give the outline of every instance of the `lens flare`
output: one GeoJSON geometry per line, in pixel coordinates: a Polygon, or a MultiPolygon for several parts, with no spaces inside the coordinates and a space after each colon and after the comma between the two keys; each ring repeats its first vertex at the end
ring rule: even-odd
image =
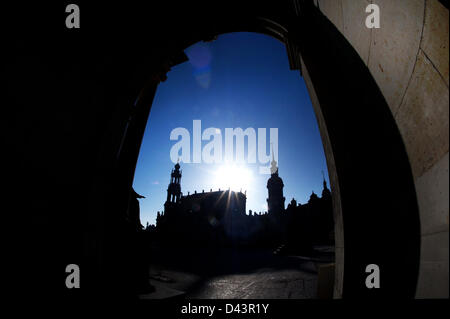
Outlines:
{"type": "Polygon", "coordinates": [[[193,67],[193,74],[199,86],[205,89],[209,88],[211,81],[211,62],[212,56],[211,51],[208,45],[204,43],[198,43],[188,48],[185,53],[188,57],[190,62],[193,67]]]}

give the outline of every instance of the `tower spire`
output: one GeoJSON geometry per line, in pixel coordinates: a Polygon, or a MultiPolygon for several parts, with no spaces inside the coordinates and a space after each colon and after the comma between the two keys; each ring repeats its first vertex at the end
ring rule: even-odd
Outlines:
{"type": "Polygon", "coordinates": [[[271,170],[271,174],[278,174],[278,168],[276,160],[275,162],[273,147],[273,143],[271,142],[272,151],[272,155],[271,170]]]}
{"type": "Polygon", "coordinates": [[[274,153],[273,143],[271,143],[272,153],[271,172],[271,176],[267,182],[268,196],[267,200],[268,210],[269,214],[275,214],[283,212],[285,208],[284,207],[285,198],[283,195],[283,189],[284,185],[282,179],[278,175],[278,168],[274,153]]]}
{"type": "Polygon", "coordinates": [[[323,183],[322,198],[325,199],[331,199],[331,191],[328,189],[327,184],[324,173],[323,169],[322,171],[323,179],[323,183]]]}
{"type": "Polygon", "coordinates": [[[182,194],[181,193],[181,189],[180,182],[182,175],[180,171],[180,164],[177,162],[175,165],[174,169],[172,169],[171,174],[170,183],[167,190],[167,197],[165,205],[166,208],[169,208],[170,205],[174,203],[178,203],[180,200],[182,194]]]}
{"type": "Polygon", "coordinates": [[[327,189],[327,183],[325,177],[324,172],[322,169],[323,181],[323,188],[326,189],[327,189]]]}

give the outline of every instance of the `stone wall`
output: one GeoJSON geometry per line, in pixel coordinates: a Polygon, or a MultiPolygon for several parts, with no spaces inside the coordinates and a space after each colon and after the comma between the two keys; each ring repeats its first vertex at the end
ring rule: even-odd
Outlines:
{"type": "Polygon", "coordinates": [[[449,11],[437,0],[315,0],[316,4],[353,46],[367,66],[381,90],[394,116],[404,141],[414,176],[421,221],[421,262],[416,297],[449,297],[449,246],[449,156],[449,11]],[[369,29],[365,27],[366,6],[371,3],[379,5],[381,14],[381,29],[369,29]]]}

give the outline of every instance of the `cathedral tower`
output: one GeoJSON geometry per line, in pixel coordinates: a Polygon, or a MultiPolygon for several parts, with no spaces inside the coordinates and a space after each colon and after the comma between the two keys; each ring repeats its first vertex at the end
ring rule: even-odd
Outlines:
{"type": "Polygon", "coordinates": [[[331,199],[331,192],[328,188],[327,185],[323,171],[322,170],[323,178],[323,185],[322,198],[325,199],[331,199]]]}
{"type": "Polygon", "coordinates": [[[283,195],[283,189],[284,185],[282,179],[278,175],[278,170],[277,163],[274,158],[274,154],[272,149],[271,175],[267,183],[268,193],[268,197],[267,201],[268,207],[268,214],[278,214],[285,210],[284,202],[285,204],[285,198],[283,195]]]}
{"type": "Polygon", "coordinates": [[[166,203],[164,204],[166,211],[172,206],[175,204],[179,203],[182,194],[181,191],[180,181],[182,176],[179,163],[177,163],[171,173],[171,176],[170,183],[168,186],[166,203]]]}

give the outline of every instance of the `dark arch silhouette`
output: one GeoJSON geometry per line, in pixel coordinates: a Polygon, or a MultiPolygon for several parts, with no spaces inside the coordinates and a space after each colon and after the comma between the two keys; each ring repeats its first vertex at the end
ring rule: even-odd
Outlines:
{"type": "MultiPolygon", "coordinates": [[[[42,59],[36,62],[51,66],[51,71],[68,77],[68,84],[60,83],[58,89],[70,88],[76,98],[64,102],[65,107],[75,111],[77,119],[90,118],[89,124],[71,134],[70,138],[81,140],[80,161],[72,160],[83,171],[82,178],[64,191],[78,195],[76,208],[68,208],[63,216],[56,213],[63,200],[55,200],[48,216],[59,216],[38,230],[31,229],[29,236],[45,243],[52,243],[47,249],[48,264],[64,265],[79,261],[82,265],[84,293],[101,294],[113,298],[130,297],[130,277],[133,272],[132,256],[129,249],[133,242],[123,224],[141,141],[157,86],[172,66],[186,61],[183,50],[194,42],[211,40],[223,33],[244,31],[264,33],[286,43],[291,67],[310,80],[310,96],[317,101],[315,108],[325,149],[333,194],[335,217],[340,220],[336,230],[338,248],[337,261],[337,297],[414,297],[419,267],[420,233],[418,209],[411,170],[404,145],[386,101],[367,68],[349,43],[311,1],[294,0],[277,4],[252,6],[238,3],[166,6],[155,4],[148,7],[123,7],[84,5],[81,33],[69,33],[64,29],[52,29],[56,22],[50,18],[41,30],[47,37],[34,39],[28,36],[30,42],[17,48],[43,48],[42,59]],[[381,288],[368,290],[365,286],[365,266],[374,263],[381,268],[381,288]],[[56,257],[59,247],[54,238],[65,238],[65,251],[56,257]],[[53,231],[62,224],[68,225],[64,231],[53,231]],[[72,67],[81,69],[81,73],[72,73],[72,67]]],[[[51,277],[56,265],[49,268],[42,266],[43,278],[51,277]]],[[[33,259],[34,253],[33,244],[24,251],[33,259]]],[[[59,108],[58,92],[55,99],[49,107],[59,108]]],[[[63,288],[58,277],[50,287],[63,288]]],[[[44,190],[36,189],[36,196],[46,197],[44,190]]],[[[45,90],[45,81],[33,84],[45,90]]]]}
{"type": "MultiPolygon", "coordinates": [[[[180,45],[184,47],[202,40],[209,40],[222,33],[233,31],[253,31],[273,36],[286,44],[292,68],[302,71],[300,54],[318,98],[323,119],[322,129],[328,132],[330,146],[327,157],[329,169],[334,177],[331,181],[335,196],[334,200],[342,206],[335,205],[336,215],[342,214],[344,234],[345,251],[343,255],[343,297],[403,296],[413,297],[418,273],[419,251],[419,218],[412,175],[404,145],[388,106],[375,81],[355,50],[321,12],[308,1],[299,1],[293,9],[272,13],[258,16],[243,16],[241,20],[215,22],[217,27],[206,27],[180,45]],[[382,268],[382,289],[368,290],[365,285],[365,267],[373,262],[382,268]]],[[[139,105],[149,110],[155,87],[144,89],[139,105]]],[[[133,161],[137,158],[139,142],[129,143],[133,145],[133,161]]],[[[140,131],[135,135],[142,137],[146,113],[141,119],[140,131]]],[[[342,235],[343,229],[336,229],[336,233],[342,235]]],[[[128,177],[134,168],[129,167],[128,177]]],[[[337,263],[342,262],[338,257],[337,263]]]]}

